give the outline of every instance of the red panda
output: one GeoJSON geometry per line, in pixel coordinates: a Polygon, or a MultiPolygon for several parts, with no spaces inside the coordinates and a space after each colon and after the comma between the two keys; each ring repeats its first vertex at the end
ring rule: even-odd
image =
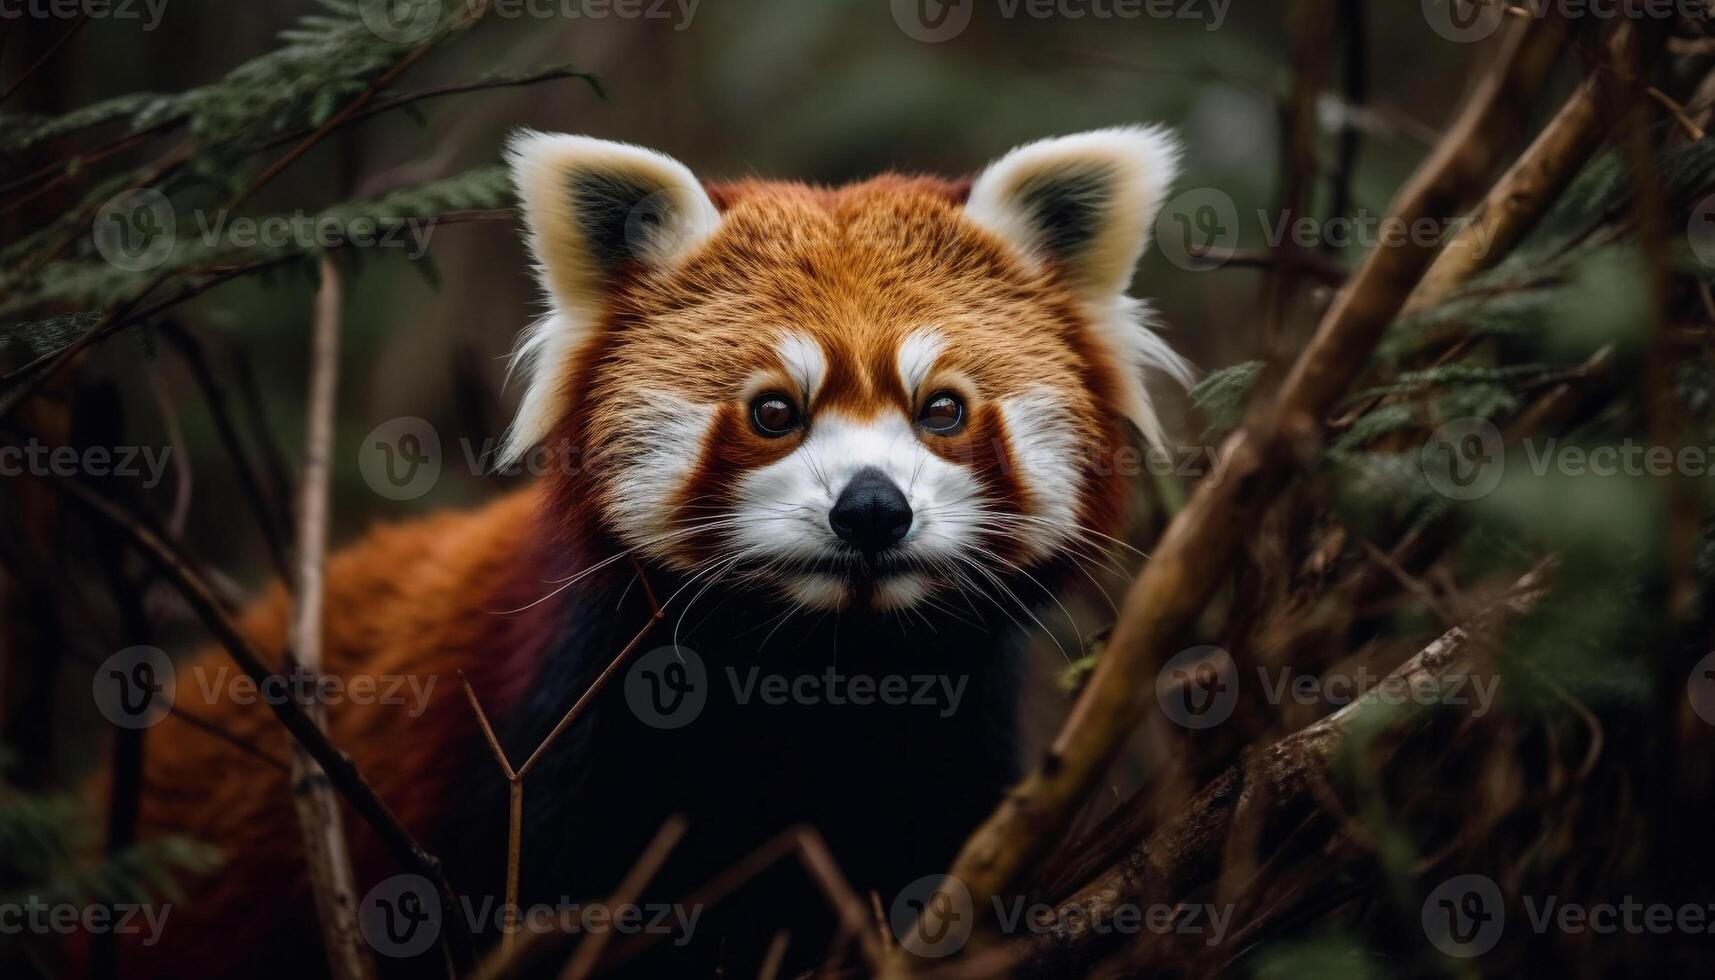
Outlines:
{"type": "MultiPolygon", "coordinates": [[[[616,677],[545,756],[526,784],[521,904],[576,902],[607,895],[667,817],[681,813],[689,829],[647,894],[671,902],[790,825],[815,826],[855,888],[889,897],[910,880],[945,869],[962,839],[1017,775],[1018,624],[1061,578],[1122,534],[1129,475],[1114,459],[1137,431],[1161,440],[1145,373],[1186,380],[1186,365],[1152,329],[1150,309],[1126,290],[1179,162],[1176,140],[1157,127],[1120,127],[1026,144],[964,181],[888,175],[836,189],[758,180],[704,184],[680,163],[644,148],[576,136],[523,132],[507,150],[548,311],[517,348],[525,389],[500,462],[546,447],[556,466],[530,486],[479,509],[376,530],[329,562],[324,666],[332,674],[438,680],[419,714],[388,704],[332,703],[330,734],[425,845],[446,860],[452,881],[477,913],[498,905],[505,863],[506,787],[458,683],[468,678],[515,763],[524,758],[651,614],[639,572],[667,612],[650,641],[698,676],[666,691],[657,675],[616,677]],[[696,692],[701,712],[683,725],[664,724],[635,699],[696,692]]],[[[315,975],[323,970],[285,771],[286,736],[262,707],[207,693],[219,653],[180,666],[177,705],[200,724],[166,721],[149,737],[141,820],[144,834],[183,833],[221,847],[226,866],[188,886],[157,944],[126,949],[126,976],[315,975]]],[[[670,943],[674,976],[753,967],[776,928],[791,928],[794,952],[816,963],[833,918],[793,868],[778,869],[714,909],[670,943]]],[[[244,615],[242,627],[261,650],[283,652],[289,603],[278,586],[244,615]]],[[[347,814],[360,891],[398,872],[365,826],[347,814]]],[[[444,973],[432,950],[420,972],[444,973]]],[[[490,941],[495,917],[472,923],[490,941]]]]}

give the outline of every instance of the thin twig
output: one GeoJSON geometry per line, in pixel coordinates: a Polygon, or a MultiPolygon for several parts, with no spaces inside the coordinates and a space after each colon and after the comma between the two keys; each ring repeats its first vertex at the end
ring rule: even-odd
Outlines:
{"type": "MultiPolygon", "coordinates": [[[[635,902],[658,873],[685,833],[688,823],[676,814],[665,820],[606,902],[610,908],[635,902]]],[[[500,980],[525,974],[535,975],[536,968],[545,965],[551,955],[571,938],[571,933],[551,932],[534,933],[514,948],[497,950],[483,961],[471,980],[500,980]]],[[[571,975],[574,968],[582,969],[578,962],[591,942],[597,943],[596,954],[606,947],[607,933],[592,933],[566,967],[565,975],[571,975]]],[[[598,956],[591,957],[589,966],[594,967],[598,956]]]]}
{"type": "Polygon", "coordinates": [[[633,564],[652,612],[651,617],[582,694],[532,753],[518,770],[518,778],[524,779],[559,737],[582,713],[622,666],[626,664],[652,628],[663,619],[665,614],[642,568],[633,560],[633,564]]]}
{"type": "MultiPolygon", "coordinates": [[[[390,99],[380,100],[343,120],[335,129],[357,124],[377,116],[424,101],[455,95],[498,89],[527,86],[544,82],[572,78],[581,79],[593,89],[598,97],[606,98],[605,93],[596,75],[562,66],[514,79],[490,79],[440,85],[402,94],[390,99]]],[[[278,136],[259,146],[258,150],[276,147],[308,135],[312,130],[305,129],[278,136]]]]}
{"type": "MultiPolygon", "coordinates": [[[[609,903],[609,907],[622,908],[636,903],[687,829],[687,823],[683,817],[676,815],[666,821],[633,867],[618,885],[609,903]]],[[[612,934],[612,930],[602,930],[591,935],[581,944],[561,975],[561,980],[585,980],[594,970],[612,934]]]]}
{"type": "MultiPolygon", "coordinates": [[[[1299,0],[1292,6],[1301,34],[1294,58],[1291,92],[1281,110],[1281,181],[1273,211],[1284,222],[1296,221],[1304,212],[1318,170],[1319,102],[1326,80],[1335,29],[1333,0],[1299,0]]],[[[1270,358],[1276,357],[1282,347],[1289,310],[1297,291],[1299,266],[1278,262],[1270,266],[1263,294],[1264,344],[1270,358]]],[[[1275,251],[1292,247],[1284,242],[1274,247],[1275,251]]]]}
{"type": "Polygon", "coordinates": [[[1650,86],[1645,89],[1646,94],[1666,109],[1679,125],[1689,139],[1694,141],[1704,139],[1705,131],[1688,115],[1683,106],[1654,86],[1650,86]]]}
{"type": "Polygon", "coordinates": [[[1401,664],[1376,686],[1337,711],[1259,751],[1209,781],[1184,807],[1082,888],[1059,901],[1053,927],[1036,940],[1038,956],[1060,953],[1092,937],[1091,928],[1120,904],[1141,896],[1152,901],[1187,885],[1215,862],[1242,799],[1255,786],[1267,787],[1274,812],[1315,793],[1328,779],[1326,770],[1356,717],[1388,705],[1400,690],[1440,691],[1443,679],[1469,670],[1468,650],[1476,639],[1494,634],[1506,618],[1530,610],[1543,595],[1551,564],[1544,560],[1519,579],[1505,594],[1401,664]]]}
{"type": "Polygon", "coordinates": [[[525,779],[536,764],[557,740],[576,720],[611,678],[629,659],[656,624],[662,620],[664,614],[642,566],[632,559],[632,563],[651,609],[651,616],[624,647],[579,697],[520,767],[512,766],[473,688],[461,672],[461,683],[487,743],[508,784],[509,810],[505,894],[502,909],[502,956],[515,954],[519,927],[518,895],[521,869],[522,817],[525,779]]]}
{"type": "Polygon", "coordinates": [[[87,26],[92,18],[85,15],[52,42],[37,59],[25,68],[21,74],[0,93],[0,104],[4,103],[21,88],[23,84],[39,70],[67,43],[87,26]]]}
{"type": "Polygon", "coordinates": [[[1290,268],[1295,272],[1309,275],[1325,286],[1337,288],[1343,285],[1348,277],[1348,270],[1335,259],[1320,253],[1291,246],[1271,250],[1209,249],[1193,247],[1188,249],[1189,257],[1203,264],[1198,268],[1211,269],[1230,267],[1290,268]]]}
{"type": "MultiPolygon", "coordinates": [[[[676,904],[683,908],[706,908],[714,905],[771,868],[786,856],[796,856],[838,916],[843,934],[857,939],[860,952],[872,966],[879,963],[882,951],[867,925],[869,913],[865,904],[851,888],[818,832],[809,827],[797,826],[786,829],[764,843],[676,904]]],[[[613,969],[647,950],[661,938],[660,934],[646,934],[620,946],[606,966],[613,969]]]]}
{"type": "MultiPolygon", "coordinates": [[[[288,644],[299,671],[312,682],[302,689],[315,692],[322,665],[325,570],[330,503],[329,489],[334,432],[342,294],[339,275],[331,260],[323,257],[313,317],[309,393],[307,401],[305,449],[300,486],[296,576],[288,644]]],[[[358,929],[356,891],[349,849],[335,792],[325,773],[301,743],[292,744],[292,797],[302,836],[312,892],[331,973],[336,980],[370,980],[375,967],[358,929]]],[[[312,694],[302,704],[305,715],[321,730],[326,730],[326,706],[312,694]]]]}
{"type": "MultiPolygon", "coordinates": [[[[0,386],[8,389],[0,398],[0,419],[5,418],[47,380],[92,345],[126,328],[142,322],[232,279],[303,259],[303,253],[289,253],[218,269],[206,270],[208,278],[184,286],[172,296],[142,310],[133,311],[133,307],[172,275],[165,272],[156,276],[137,293],[108,313],[102,322],[60,349],[43,355],[0,378],[0,386]]],[[[514,221],[516,213],[505,209],[469,209],[431,217],[437,224],[454,224],[478,221],[514,221]]]]}
{"type": "Polygon", "coordinates": [[[237,473],[245,498],[253,513],[276,571],[283,580],[291,580],[282,530],[277,519],[278,507],[270,502],[264,491],[260,474],[254,462],[246,452],[233,421],[225,388],[211,368],[201,342],[186,328],[172,319],[162,321],[163,333],[180,351],[202,393],[217,435],[237,473]]]}
{"type": "MultiPolygon", "coordinates": [[[[336,130],[351,120],[373,100],[377,93],[418,62],[432,50],[437,39],[432,36],[411,50],[373,80],[355,97],[308,136],[279,158],[242,189],[229,198],[224,207],[228,210],[234,209],[336,130]]],[[[462,23],[453,26],[451,30],[461,30],[483,17],[489,9],[490,0],[477,0],[463,7],[462,23]]]]}
{"type": "MultiPolygon", "coordinates": [[[[1367,3],[1363,0],[1339,0],[1337,27],[1341,40],[1343,103],[1334,167],[1330,177],[1330,218],[1340,218],[1351,210],[1362,133],[1355,118],[1364,111],[1369,99],[1368,32],[1367,3]]],[[[1334,249],[1333,240],[1324,240],[1325,251],[1334,249]]]]}
{"type": "Polygon", "coordinates": [[[773,980],[777,976],[789,944],[791,934],[786,930],[779,930],[773,936],[765,954],[762,965],[758,972],[757,980],[773,980]]]}
{"type": "MultiPolygon", "coordinates": [[[[469,937],[453,890],[438,859],[424,850],[351,760],[335,746],[292,698],[263,699],[294,740],[303,745],[323,770],[329,780],[399,862],[428,879],[435,886],[443,906],[444,934],[455,962],[465,966],[473,961],[469,937]]],[[[218,594],[178,550],[111,501],[75,480],[55,477],[52,484],[90,512],[123,532],[131,544],[173,584],[199,619],[241,669],[261,689],[290,688],[290,680],[269,668],[265,659],[238,626],[218,594]]]]}

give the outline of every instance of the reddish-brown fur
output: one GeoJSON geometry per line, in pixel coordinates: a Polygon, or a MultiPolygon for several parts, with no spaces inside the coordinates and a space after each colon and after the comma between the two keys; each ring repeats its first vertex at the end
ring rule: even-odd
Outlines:
{"type": "MultiPolygon", "coordinates": [[[[412,719],[409,705],[335,703],[328,707],[330,734],[413,832],[431,840],[461,745],[480,735],[457,682],[462,670],[489,706],[502,711],[529,678],[519,618],[495,615],[520,603],[487,583],[510,583],[528,555],[540,493],[531,489],[508,495],[479,510],[377,529],[329,562],[324,642],[326,671],[349,679],[359,675],[436,677],[426,712],[412,719]]],[[[290,756],[287,734],[265,705],[238,703],[223,685],[211,703],[203,689],[237,673],[223,653],[210,651],[179,667],[174,711],[148,734],[140,835],[185,834],[220,846],[229,866],[188,884],[186,900],[173,905],[162,942],[152,950],[127,948],[126,976],[179,975],[191,963],[199,975],[226,976],[253,962],[281,964],[320,956],[303,873],[302,849],[285,770],[173,716],[187,714],[282,762],[290,756]],[[273,946],[284,936],[289,948],[273,946]]],[[[240,626],[253,644],[276,659],[284,655],[288,608],[285,591],[276,585],[244,614],[240,626]]],[[[348,810],[346,817],[362,887],[398,869],[387,863],[373,834],[348,810]]]]}
{"type": "MultiPolygon", "coordinates": [[[[435,677],[428,711],[413,719],[405,706],[334,704],[328,712],[332,735],[414,833],[433,846],[440,811],[478,730],[457,684],[462,671],[494,714],[504,713],[532,676],[532,658],[546,640],[530,613],[505,615],[546,591],[550,565],[540,550],[599,539],[599,506],[617,474],[601,464],[601,448],[621,444],[640,379],[666,378],[685,396],[723,405],[685,499],[718,493],[732,474],[790,453],[796,439],[762,440],[744,422],[740,383],[759,369],[778,368],[770,326],[789,327],[813,336],[829,354],[829,385],[818,408],[858,416],[909,408],[893,362],[901,339],[931,325],[949,341],[940,369],[950,387],[970,386],[972,422],[964,436],[937,444],[935,451],[981,465],[996,495],[1017,505],[1027,491],[1009,470],[995,402],[1034,385],[1052,387],[1081,422],[1083,445],[1114,450],[1126,442],[1116,403],[1119,370],[1092,341],[1073,295],[1053,272],[1033,269],[997,238],[961,217],[966,184],[888,175],[840,190],[747,181],[710,188],[724,216],[721,234],[684,266],[665,272],[631,271],[565,382],[573,398],[555,437],[588,450],[585,465],[469,513],[443,515],[375,531],[333,559],[327,575],[325,662],[330,673],[435,677]]],[[[169,719],[148,734],[141,833],[184,833],[221,846],[230,866],[189,885],[189,899],[175,905],[162,944],[151,951],[128,949],[127,975],[230,975],[248,964],[316,963],[320,955],[303,878],[301,849],[285,772],[179,719],[169,719]]],[[[265,706],[204,697],[199,679],[228,661],[212,651],[179,666],[177,708],[283,761],[288,740],[265,706]]],[[[1126,481],[1111,469],[1084,473],[1079,520],[1099,533],[1117,534],[1126,481]]],[[[276,585],[243,616],[244,632],[276,659],[284,651],[288,600],[276,585]]],[[[361,890],[396,869],[361,822],[347,813],[361,890]]]]}
{"type": "MultiPolygon", "coordinates": [[[[558,495],[569,515],[589,515],[579,502],[612,494],[623,468],[602,463],[601,450],[623,454],[633,435],[626,416],[635,409],[641,379],[670,379],[673,392],[721,406],[697,475],[683,491],[684,500],[716,497],[730,475],[775,461],[796,449],[798,438],[766,439],[754,435],[745,417],[744,382],[761,367],[782,371],[775,349],[780,330],[809,334],[829,357],[828,380],[815,409],[864,419],[887,409],[913,414],[899,381],[895,359],[901,343],[915,330],[931,327],[948,341],[936,376],[968,381],[939,387],[970,388],[972,423],[961,438],[930,442],[933,451],[980,467],[999,502],[1017,505],[1022,494],[997,415],[998,401],[1037,386],[1051,387],[1082,426],[1079,441],[1098,463],[1130,442],[1120,416],[1118,366],[1091,338],[1073,291],[1053,270],[1034,269],[1011,248],[961,215],[966,183],[889,175],[835,190],[759,180],[714,186],[710,195],[722,209],[721,233],[685,264],[665,271],[635,270],[617,284],[608,322],[593,335],[568,384],[573,408],[553,441],[589,449],[588,466],[564,475],[558,495]]],[[[1090,470],[1079,493],[1082,524],[1113,534],[1123,505],[1125,481],[1090,470]]]]}

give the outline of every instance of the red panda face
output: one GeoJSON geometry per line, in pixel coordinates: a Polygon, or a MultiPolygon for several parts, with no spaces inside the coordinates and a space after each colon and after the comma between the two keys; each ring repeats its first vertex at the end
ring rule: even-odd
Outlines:
{"type": "Polygon", "coordinates": [[[512,158],[534,251],[554,311],[529,332],[519,351],[532,377],[507,447],[513,458],[543,439],[568,441],[582,463],[564,505],[587,508],[622,548],[710,580],[747,583],[809,608],[906,608],[963,592],[989,592],[1043,564],[1104,549],[1120,527],[1130,423],[1159,438],[1141,375],[1152,366],[1184,378],[1184,366],[1144,323],[1147,310],[1123,293],[1175,166],[1173,142],[1155,130],[1121,128],[1031,144],[993,164],[971,185],[889,176],[835,190],[756,182],[704,187],[677,163],[646,150],[576,137],[527,134],[513,142],[512,158]]]}

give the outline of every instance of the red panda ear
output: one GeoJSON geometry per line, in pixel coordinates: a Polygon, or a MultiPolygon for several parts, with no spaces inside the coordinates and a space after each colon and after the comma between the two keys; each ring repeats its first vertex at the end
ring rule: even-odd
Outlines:
{"type": "Polygon", "coordinates": [[[1133,125],[1038,141],[1015,149],[985,169],[974,182],[966,208],[967,216],[1003,238],[1026,255],[1059,268],[1087,298],[1098,299],[1122,293],[1129,284],[1134,267],[1148,243],[1151,228],[1178,170],[1179,143],[1168,130],[1133,125]]]}
{"type": "Polygon", "coordinates": [[[1191,382],[1191,368],[1153,329],[1153,316],[1148,304],[1125,293],[1177,172],[1180,152],[1178,140],[1166,129],[1135,126],[1105,129],[1032,143],[1013,150],[983,171],[972,185],[965,215],[1006,241],[1027,258],[1059,271],[1077,292],[1085,308],[1094,339],[1120,369],[1120,407],[1152,444],[1165,445],[1165,436],[1143,377],[1161,371],[1184,386],[1191,382]]]}
{"type": "Polygon", "coordinates": [[[525,332],[514,355],[514,366],[526,369],[529,383],[500,458],[501,466],[514,461],[551,431],[565,410],[563,387],[568,360],[599,321],[614,278],[629,269],[670,267],[705,241],[719,225],[719,214],[699,180],[677,160],[637,146],[580,136],[521,131],[508,142],[507,155],[527,229],[527,240],[552,312],[525,332]]]}

